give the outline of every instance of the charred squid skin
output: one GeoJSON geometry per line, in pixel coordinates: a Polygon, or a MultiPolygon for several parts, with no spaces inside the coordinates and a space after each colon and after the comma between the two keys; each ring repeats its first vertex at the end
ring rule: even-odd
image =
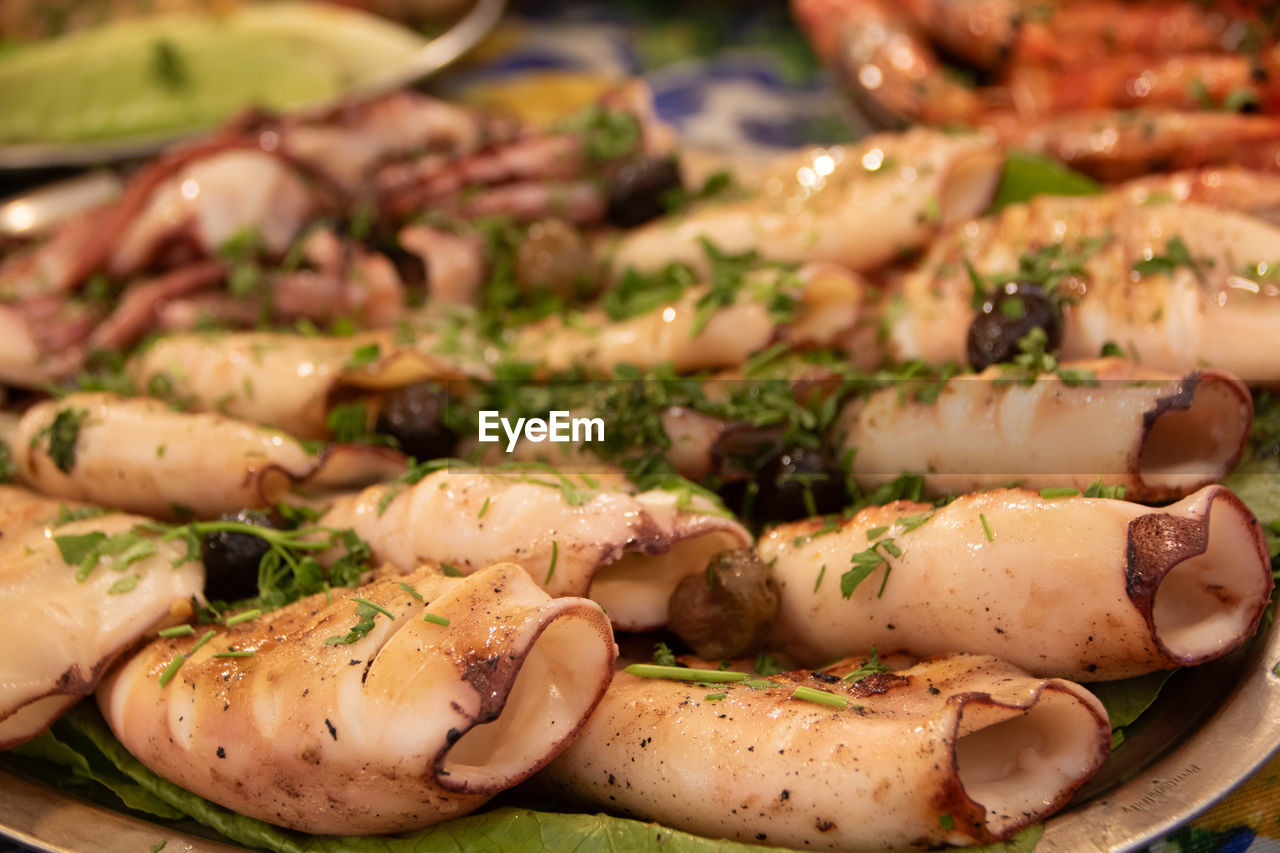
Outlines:
{"type": "MultiPolygon", "coordinates": [[[[1151,409],[1144,413],[1141,437],[1138,444],[1139,456],[1150,440],[1161,418],[1171,413],[1191,411],[1195,404],[1196,392],[1202,388],[1228,389],[1244,416],[1241,422],[1242,428],[1234,451],[1228,458],[1221,460],[1220,471],[1207,472],[1197,486],[1202,487],[1216,481],[1240,462],[1246,449],[1254,412],[1253,399],[1245,385],[1230,375],[1220,371],[1196,369],[1187,375],[1174,393],[1156,399],[1151,409]]],[[[1146,483],[1139,465],[1138,479],[1144,482],[1141,497],[1151,501],[1178,498],[1193,489],[1164,487],[1146,483]]]]}
{"type": "MultiPolygon", "coordinates": [[[[175,544],[156,540],[154,553],[131,563],[128,570],[137,580],[127,595],[113,595],[110,590],[119,576],[106,565],[98,566],[78,580],[75,568],[67,565],[53,539],[53,523],[67,504],[13,487],[0,487],[0,602],[10,614],[0,628],[0,648],[25,651],[0,658],[0,751],[24,742],[43,732],[57,717],[93,690],[112,664],[149,631],[177,620],[204,587],[204,570],[198,563],[185,562],[175,544]],[[33,609],[24,605],[34,600],[56,601],[58,606],[33,609]]],[[[116,535],[132,531],[147,518],[108,513],[57,525],[59,535],[116,535]]]]}
{"type": "Polygon", "coordinates": [[[1047,496],[1028,490],[1001,490],[965,495],[939,509],[910,501],[866,509],[832,530],[817,519],[773,528],[760,537],[756,551],[771,571],[779,593],[779,614],[773,625],[772,647],[807,665],[877,645],[918,654],[938,654],[951,649],[999,656],[1039,674],[1088,681],[1114,680],[1219,657],[1244,643],[1254,631],[1274,585],[1259,525],[1241,501],[1222,486],[1209,486],[1160,511],[1129,501],[1078,496],[1047,496]],[[852,560],[870,570],[859,579],[836,576],[852,560]]]}
{"type": "Polygon", "coordinates": [[[899,399],[896,389],[881,390],[847,405],[842,416],[844,448],[858,447],[851,470],[860,487],[873,488],[905,471],[921,471],[928,494],[968,493],[998,487],[1016,477],[1027,489],[1071,487],[1084,491],[1098,481],[1124,487],[1126,499],[1144,502],[1174,500],[1220,480],[1239,459],[1248,441],[1253,400],[1241,381],[1218,370],[1197,370],[1184,375],[1142,368],[1116,358],[1064,361],[1062,367],[1092,376],[1096,381],[1072,386],[1053,373],[1041,373],[1028,385],[1008,382],[1001,367],[947,381],[933,400],[899,399]]]}
{"type": "Polygon", "coordinates": [[[404,573],[422,564],[447,565],[465,574],[496,562],[519,562],[552,596],[586,596],[604,605],[618,630],[652,630],[666,625],[670,593],[684,576],[697,572],[714,551],[750,546],[750,532],[699,496],[685,507],[673,492],[658,490],[639,492],[618,473],[600,473],[583,481],[571,472],[561,473],[557,482],[546,481],[546,471],[533,479],[519,469],[456,467],[431,473],[412,486],[381,485],[336,500],[320,521],[322,525],[353,528],[371,547],[374,558],[404,573]],[[581,490],[571,503],[557,483],[581,490]]]}
{"type": "MultiPolygon", "coordinates": [[[[579,732],[605,695],[610,679],[602,679],[596,692],[586,709],[574,723],[564,728],[560,737],[541,759],[531,765],[517,777],[483,786],[474,785],[466,781],[457,781],[443,764],[450,749],[474,726],[491,722],[502,714],[523,660],[512,654],[471,660],[460,668],[460,678],[471,686],[481,698],[479,712],[473,716],[472,726],[449,730],[446,744],[432,764],[437,781],[444,789],[461,794],[491,795],[528,779],[552,761],[579,732]]],[[[597,618],[599,611],[597,607],[584,603],[572,603],[559,609],[558,616],[597,618]]],[[[553,622],[548,619],[541,622],[526,642],[531,647],[553,622]]],[[[613,644],[612,632],[605,621],[599,634],[605,642],[613,644]]]]}
{"type": "Polygon", "coordinates": [[[1038,679],[986,655],[949,655],[923,661],[909,668],[845,683],[841,677],[857,669],[857,659],[846,659],[816,672],[798,671],[760,678],[751,684],[716,684],[712,695],[706,686],[619,673],[579,737],[540,777],[557,794],[706,836],[800,848],[850,850],[924,848],[994,842],[1059,809],[1102,765],[1110,750],[1111,728],[1099,701],[1080,686],[1056,679],[1038,679]],[[1030,753],[1025,767],[1007,745],[987,756],[1012,727],[1015,741],[1026,734],[1030,753]],[[819,705],[797,698],[797,690],[821,691],[833,704],[819,705]]]}
{"type": "Polygon", "coordinates": [[[564,748],[599,701],[609,683],[617,651],[607,617],[598,606],[580,599],[548,597],[518,565],[494,565],[466,578],[448,578],[428,567],[409,575],[380,578],[356,590],[334,589],[331,603],[322,593],[231,628],[217,628],[208,643],[189,637],[157,640],[108,674],[96,697],[109,724],[134,755],[158,774],[225,807],[275,824],[319,834],[346,835],[386,833],[423,827],[473,810],[499,791],[526,779],[564,748]],[[378,611],[362,635],[352,605],[372,601],[378,611]],[[221,659],[226,647],[254,652],[251,656],[221,659]],[[175,658],[182,667],[161,678],[175,658]]]}
{"type": "Polygon", "coordinates": [[[404,456],[387,448],[357,445],[331,445],[316,455],[287,434],[210,412],[176,412],[157,399],[119,397],[98,392],[79,392],[31,406],[20,421],[12,444],[21,479],[47,494],[165,518],[179,517],[176,504],[203,518],[274,503],[295,487],[305,486],[313,491],[363,485],[396,476],[404,470],[404,456]],[[74,437],[75,454],[69,459],[51,456],[52,448],[40,438],[67,412],[83,412],[74,437]]]}
{"type": "Polygon", "coordinates": [[[1179,385],[1174,393],[1157,398],[1152,408],[1143,414],[1143,428],[1142,437],[1144,442],[1151,432],[1159,418],[1171,411],[1183,411],[1191,409],[1195,394],[1203,373],[1199,369],[1190,373],[1179,385]]]}
{"type": "MultiPolygon", "coordinates": [[[[1224,508],[1243,517],[1252,537],[1257,559],[1263,566],[1270,562],[1264,533],[1257,519],[1240,498],[1224,487],[1217,487],[1203,498],[1203,511],[1190,519],[1165,513],[1152,513],[1135,518],[1128,525],[1125,574],[1127,595],[1146,621],[1152,638],[1171,666],[1200,664],[1222,657],[1234,649],[1233,645],[1225,645],[1215,651],[1194,655],[1178,653],[1167,645],[1156,625],[1155,608],[1156,594],[1171,571],[1183,563],[1206,553],[1210,545],[1210,522],[1217,501],[1225,502],[1224,508]]],[[[1274,585],[1269,584],[1247,623],[1243,636],[1252,636],[1260,623],[1274,585]]]]}

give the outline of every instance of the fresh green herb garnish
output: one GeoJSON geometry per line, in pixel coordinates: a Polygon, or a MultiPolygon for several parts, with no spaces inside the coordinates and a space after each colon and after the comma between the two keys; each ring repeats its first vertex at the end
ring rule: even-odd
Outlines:
{"type": "Polygon", "coordinates": [[[1033,386],[1041,374],[1054,374],[1068,387],[1100,385],[1096,374],[1089,370],[1063,367],[1055,355],[1047,352],[1048,334],[1042,327],[1033,328],[1018,341],[1019,354],[1009,363],[1000,366],[1001,376],[995,381],[999,384],[1014,382],[1023,386],[1033,386]]]}
{"type": "Polygon", "coordinates": [[[1043,488],[1039,490],[1040,496],[1045,499],[1053,499],[1069,497],[1076,497],[1082,494],[1077,488],[1061,487],[1063,488],[1043,488]]]}
{"type": "Polygon", "coordinates": [[[89,415],[88,410],[79,407],[59,410],[50,424],[38,432],[32,440],[32,449],[38,447],[41,439],[48,438],[47,454],[56,467],[64,473],[69,473],[75,464],[80,429],[89,415]]]}
{"type": "MultiPolygon", "coordinates": [[[[866,549],[852,555],[851,559],[852,567],[841,575],[841,593],[844,598],[849,599],[858,586],[877,569],[881,567],[885,568],[884,581],[886,583],[892,568],[881,551],[886,545],[893,546],[893,539],[883,539],[876,542],[866,549]]],[[[882,583],[878,596],[883,594],[884,583],[882,583]]]]}
{"type": "MultiPolygon", "coordinates": [[[[648,664],[631,664],[624,669],[627,673],[639,677],[668,679],[704,683],[736,683],[751,680],[748,674],[724,670],[716,670],[698,669],[675,666],[648,664]]],[[[773,686],[773,682],[763,682],[769,686],[773,686]]]]}
{"type": "Polygon", "coordinates": [[[193,645],[190,651],[184,654],[180,654],[171,661],[162,672],[158,680],[159,686],[166,687],[175,676],[187,659],[191,657],[215,636],[215,631],[209,630],[193,645]]]}
{"type": "Polygon", "coordinates": [[[1105,485],[1100,478],[1089,485],[1084,492],[1082,496],[1092,498],[1103,498],[1119,500],[1123,500],[1126,494],[1127,490],[1125,486],[1120,484],[1112,485],[1105,485]]]}
{"type": "Polygon", "coordinates": [[[757,655],[753,668],[756,674],[762,676],[776,675],[787,671],[780,663],[769,654],[765,652],[762,652],[757,655]]]}
{"type": "Polygon", "coordinates": [[[889,672],[890,668],[882,662],[878,655],[877,647],[873,645],[868,659],[857,669],[844,676],[841,680],[848,683],[856,683],[871,675],[889,672]]]}
{"type": "Polygon", "coordinates": [[[1191,270],[1199,281],[1204,282],[1204,267],[1213,265],[1211,259],[1194,259],[1182,239],[1176,236],[1166,242],[1165,253],[1137,262],[1133,266],[1133,271],[1141,276],[1158,275],[1171,275],[1178,267],[1185,267],[1191,270]]]}
{"type": "Polygon", "coordinates": [[[144,537],[135,529],[110,536],[99,531],[52,537],[64,562],[77,567],[76,580],[82,582],[88,577],[104,556],[112,558],[112,567],[120,571],[136,562],[157,552],[155,541],[144,537]]]}
{"type": "Polygon", "coordinates": [[[582,149],[587,158],[593,160],[614,160],[625,156],[636,150],[641,140],[641,127],[638,119],[630,113],[609,110],[593,105],[560,122],[555,129],[564,132],[579,134],[582,141],[582,149]]]}
{"type": "Polygon", "coordinates": [[[347,362],[343,365],[344,369],[358,369],[374,363],[381,357],[381,346],[376,342],[359,346],[353,352],[347,362]]]}
{"type": "Polygon", "coordinates": [[[141,578],[136,575],[129,575],[118,580],[111,585],[107,591],[107,595],[115,595],[127,593],[135,589],[141,578]]]}
{"type": "Polygon", "coordinates": [[[357,608],[357,621],[345,635],[331,636],[324,641],[326,645],[350,645],[366,637],[375,626],[375,618],[380,613],[394,621],[394,615],[384,607],[380,605],[363,598],[352,596],[349,600],[355,603],[357,608]]]}
{"type": "Polygon", "coordinates": [[[101,516],[107,513],[105,509],[92,506],[86,506],[71,508],[64,504],[60,504],[52,526],[59,527],[72,522],[101,516]]]}
{"type": "Polygon", "coordinates": [[[251,621],[262,615],[263,611],[259,608],[254,608],[237,614],[231,617],[225,618],[224,623],[227,627],[231,627],[251,621]]]}
{"type": "Polygon", "coordinates": [[[544,580],[544,586],[549,585],[553,577],[558,559],[558,541],[553,539],[551,556],[547,574],[544,580]]]}
{"type": "Polygon", "coordinates": [[[651,658],[653,663],[662,666],[673,667],[677,665],[676,658],[672,650],[666,643],[659,642],[655,644],[651,658]]]}
{"type": "Polygon", "coordinates": [[[849,698],[826,691],[808,687],[800,686],[793,691],[792,698],[841,709],[847,708],[849,702],[849,698]]]}
{"type": "Polygon", "coordinates": [[[449,626],[451,621],[447,618],[434,613],[424,613],[423,620],[424,621],[441,626],[449,626]]]}

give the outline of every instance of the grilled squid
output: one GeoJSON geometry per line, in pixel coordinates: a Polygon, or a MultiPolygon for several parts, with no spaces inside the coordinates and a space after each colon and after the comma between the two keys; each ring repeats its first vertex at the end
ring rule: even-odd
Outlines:
{"type": "Polygon", "coordinates": [[[435,471],[414,485],[391,484],[370,487],[357,496],[339,498],[318,523],[335,528],[352,528],[372,549],[374,558],[406,572],[425,562],[468,574],[500,560],[519,563],[552,595],[587,596],[603,605],[617,629],[650,630],[666,624],[670,595],[683,577],[703,571],[713,553],[750,546],[751,534],[704,497],[662,490],[637,493],[617,474],[565,474],[537,465],[483,470],[460,468],[435,471]]]}
{"type": "Polygon", "coordinates": [[[10,442],[20,478],[31,487],[47,495],[91,502],[161,518],[189,514],[206,517],[276,502],[295,486],[318,491],[357,486],[391,477],[403,470],[405,460],[398,452],[366,445],[338,445],[316,455],[287,434],[216,414],[176,412],[158,400],[120,397],[99,393],[73,393],[61,399],[42,402],[30,408],[19,421],[10,442]]]}
{"type": "Polygon", "coordinates": [[[393,832],[426,826],[471,811],[499,792],[527,778],[560,751],[577,732],[609,683],[616,650],[606,615],[592,602],[571,598],[549,599],[518,566],[503,563],[458,580],[427,570],[361,587],[313,596],[244,624],[183,638],[158,639],[112,671],[98,691],[99,706],[117,737],[145,765],[183,788],[245,815],[311,833],[356,835],[393,832]]]}
{"type": "Polygon", "coordinates": [[[577,367],[609,372],[621,363],[646,368],[669,363],[678,371],[736,367],[780,338],[795,348],[831,347],[844,349],[851,345],[867,286],[861,277],[830,264],[808,264],[794,271],[765,266],[747,274],[733,295],[721,301],[710,284],[691,287],[675,299],[629,319],[611,321],[603,310],[589,310],[568,319],[554,318],[521,330],[516,347],[526,358],[539,359],[547,370],[562,371],[577,367]]]}
{"type": "Polygon", "coordinates": [[[1280,244],[1280,229],[1244,214],[1191,203],[1135,203],[1122,193],[1078,198],[1042,196],[1025,205],[1012,205],[998,215],[957,226],[934,244],[923,262],[903,279],[895,307],[886,318],[891,349],[898,358],[920,358],[930,361],[965,360],[967,333],[973,318],[973,283],[968,270],[994,281],[1018,281],[1027,264],[1054,271],[1064,303],[1062,358],[1093,358],[1108,341],[1119,345],[1131,359],[1151,368],[1179,372],[1210,366],[1227,371],[1250,383],[1280,380],[1280,359],[1274,330],[1280,321],[1280,288],[1275,279],[1275,247],[1280,244]]]}
{"type": "Polygon", "coordinates": [[[772,567],[780,601],[774,644],[802,661],[817,663],[867,647],[924,655],[956,651],[995,655],[1035,673],[1089,681],[1117,679],[1216,659],[1238,647],[1256,628],[1272,591],[1269,557],[1257,519],[1230,490],[1211,485],[1161,510],[1105,498],[1050,497],[1017,488],[967,495],[941,508],[904,501],[866,509],[836,527],[815,519],[774,527],[756,545],[761,559],[772,567]]]}
{"type": "Polygon", "coordinates": [[[808,150],[780,159],[763,178],[758,193],[748,200],[705,205],[677,218],[657,221],[627,234],[613,250],[613,269],[657,270],[673,260],[699,268],[707,264],[702,241],[709,241],[725,254],[755,251],[768,260],[801,262],[824,261],[861,271],[873,269],[926,243],[943,226],[975,215],[987,206],[994,191],[1003,157],[989,136],[951,134],[919,128],[902,134],[876,134],[853,145],[808,150]]]}
{"type": "Polygon", "coordinates": [[[1017,482],[1028,488],[1066,487],[1084,490],[1100,478],[1108,484],[1125,486],[1128,499],[1146,501],[1175,499],[1221,479],[1240,457],[1249,434],[1253,406],[1248,390],[1235,379],[1217,371],[1193,371],[1182,377],[1144,369],[1116,358],[1069,364],[1071,370],[1086,371],[1097,380],[1070,385],[1055,374],[1041,374],[1029,384],[1019,384],[997,365],[980,374],[950,379],[935,397],[923,402],[909,386],[885,389],[850,404],[839,427],[848,448],[856,448],[851,471],[861,486],[872,487],[908,471],[923,473],[926,489],[933,494],[964,493],[1017,482]]]}
{"type": "Polygon", "coordinates": [[[174,335],[163,337],[133,358],[128,368],[140,388],[163,388],[167,395],[198,411],[213,411],[283,430],[301,438],[316,439],[329,436],[327,420],[336,403],[423,381],[442,382],[462,377],[464,369],[448,364],[417,346],[398,343],[393,332],[372,331],[348,337],[318,337],[262,332],[174,335]]]}
{"type": "Polygon", "coordinates": [[[205,573],[198,562],[182,562],[186,547],[134,529],[149,519],[115,513],[68,521],[80,507],[68,507],[18,488],[0,486],[0,602],[6,614],[0,628],[0,734],[0,750],[35,737],[84,696],[91,694],[110,663],[149,631],[190,614],[190,599],[202,593],[205,573]],[[58,543],[80,542],[87,546],[71,555],[78,565],[68,565],[58,543]],[[123,544],[91,560],[92,543],[109,540],[123,544]]]}
{"type": "Polygon", "coordinates": [[[616,809],[705,836],[804,849],[879,850],[977,844],[1000,840],[1056,811],[1102,764],[1110,751],[1110,725],[1099,701],[1078,685],[1056,679],[1041,680],[988,656],[955,655],[847,683],[839,680],[858,666],[847,661],[823,672],[794,672],[754,682],[704,685],[618,674],[579,737],[542,775],[553,788],[604,808],[616,809]],[[799,688],[817,692],[844,708],[806,701],[795,695],[799,688]]]}

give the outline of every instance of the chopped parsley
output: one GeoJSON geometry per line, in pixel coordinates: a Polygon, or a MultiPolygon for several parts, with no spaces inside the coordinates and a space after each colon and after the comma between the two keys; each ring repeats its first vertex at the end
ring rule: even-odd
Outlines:
{"type": "Polygon", "coordinates": [[[154,540],[144,537],[138,530],[132,530],[110,536],[99,531],[52,537],[63,560],[69,565],[77,567],[76,580],[83,583],[103,558],[111,558],[112,568],[121,571],[136,562],[156,553],[157,547],[154,540]]]}
{"type": "Polygon", "coordinates": [[[105,514],[106,510],[98,507],[86,506],[71,508],[64,504],[59,504],[58,510],[52,525],[55,528],[72,522],[101,516],[105,514]]]}
{"type": "Polygon", "coordinates": [[[844,598],[850,598],[859,585],[878,568],[884,567],[884,578],[877,596],[882,596],[888,578],[892,568],[886,556],[882,552],[892,555],[890,548],[897,550],[893,539],[883,539],[876,542],[866,549],[852,555],[851,559],[852,567],[841,575],[841,593],[844,598]]]}
{"type": "Polygon", "coordinates": [[[779,663],[773,656],[765,652],[762,652],[757,655],[753,668],[756,674],[762,676],[776,675],[785,672],[786,668],[779,663]]]}
{"type": "Polygon", "coordinates": [[[375,342],[356,347],[347,362],[343,365],[344,369],[356,369],[365,367],[378,361],[381,356],[381,346],[375,342]]]}
{"type": "Polygon", "coordinates": [[[675,667],[677,664],[676,658],[672,650],[666,643],[658,642],[654,647],[651,660],[655,664],[662,666],[675,667]]]}
{"type": "Polygon", "coordinates": [[[390,620],[394,621],[394,615],[384,607],[376,603],[360,597],[352,596],[349,600],[356,604],[357,621],[348,631],[345,635],[330,636],[324,641],[326,645],[350,645],[366,637],[375,626],[375,619],[378,614],[386,615],[390,620]]]}
{"type": "Polygon", "coordinates": [[[1056,356],[1046,350],[1048,343],[1048,333],[1039,326],[1033,328],[1018,341],[1019,352],[1011,362],[1000,365],[1001,375],[996,381],[998,385],[1013,382],[1023,386],[1032,386],[1042,374],[1054,374],[1068,387],[1085,386],[1097,386],[1101,384],[1092,370],[1063,367],[1056,356]]]}
{"type": "Polygon", "coordinates": [[[597,105],[592,105],[560,122],[555,130],[576,134],[581,138],[583,152],[588,159],[600,161],[615,160],[627,156],[639,148],[642,136],[642,130],[639,120],[633,115],[626,112],[609,110],[597,105]]]}
{"type": "Polygon", "coordinates": [[[50,424],[38,432],[32,440],[32,449],[37,448],[43,439],[48,438],[47,454],[55,466],[64,473],[69,473],[75,465],[80,430],[89,415],[88,410],[80,408],[68,408],[59,410],[50,424]]]}
{"type": "Polygon", "coordinates": [[[1205,277],[1204,268],[1212,266],[1213,262],[1210,258],[1195,259],[1181,238],[1176,236],[1167,240],[1164,255],[1156,255],[1133,264],[1133,271],[1140,276],[1161,275],[1171,275],[1177,268],[1184,267],[1190,269],[1197,279],[1203,283],[1205,277]]]}
{"type": "Polygon", "coordinates": [[[868,659],[857,669],[844,676],[841,680],[848,683],[856,683],[871,675],[889,672],[890,668],[882,662],[878,655],[877,647],[873,645],[868,659]]]}
{"type": "Polygon", "coordinates": [[[129,575],[114,582],[107,590],[107,595],[115,595],[127,593],[133,591],[141,579],[138,575],[129,575]]]}

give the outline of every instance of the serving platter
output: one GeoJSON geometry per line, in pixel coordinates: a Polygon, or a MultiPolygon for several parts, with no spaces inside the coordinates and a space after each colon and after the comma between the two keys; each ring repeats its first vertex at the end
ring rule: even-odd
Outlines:
{"type": "MultiPolygon", "coordinates": [[[[333,99],[295,105],[300,109],[322,111],[352,98],[368,97],[414,84],[450,64],[477,44],[499,21],[507,0],[475,0],[463,14],[433,38],[425,38],[404,27],[353,10],[321,6],[304,7],[305,17],[287,4],[252,10],[252,26],[265,32],[300,27],[304,32],[339,33],[353,38],[358,33],[364,51],[398,58],[387,65],[377,64],[365,74],[355,75],[333,99]]],[[[207,125],[179,130],[167,130],[99,140],[56,142],[28,142],[0,145],[0,170],[8,170],[104,164],[150,155],[173,143],[207,132],[207,125]]]]}
{"type": "MultiPolygon", "coordinates": [[[[1262,766],[1280,746],[1280,627],[1273,623],[1245,647],[1218,662],[1179,671],[1168,680],[1155,703],[1138,721],[1125,729],[1125,738],[1102,771],[1063,813],[1049,820],[1036,853],[1126,853],[1144,848],[1210,807],[1262,766]]],[[[0,771],[0,836],[45,853],[137,853],[165,840],[165,850],[195,853],[229,853],[246,849],[113,811],[8,772],[0,771]]]]}

